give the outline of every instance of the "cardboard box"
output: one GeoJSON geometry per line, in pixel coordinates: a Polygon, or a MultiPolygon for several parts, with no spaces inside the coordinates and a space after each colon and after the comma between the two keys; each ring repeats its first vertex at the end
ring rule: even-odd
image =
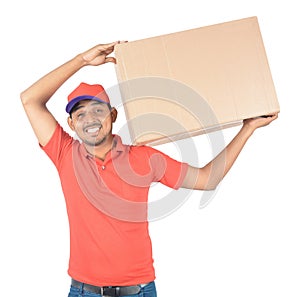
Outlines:
{"type": "Polygon", "coordinates": [[[243,119],[265,115],[279,111],[279,106],[258,22],[257,16],[243,19],[150,38],[116,45],[115,56],[117,60],[116,71],[125,112],[131,137],[134,144],[139,145],[145,144],[154,145],[189,137],[241,124],[243,119]]]}

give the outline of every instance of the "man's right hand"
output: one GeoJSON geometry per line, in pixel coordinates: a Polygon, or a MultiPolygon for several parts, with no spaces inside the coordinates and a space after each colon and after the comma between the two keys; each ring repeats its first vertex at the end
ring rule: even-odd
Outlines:
{"type": "Polygon", "coordinates": [[[82,58],[86,64],[86,65],[90,65],[97,66],[109,62],[116,63],[116,59],[113,57],[108,57],[108,55],[112,53],[114,50],[115,45],[121,43],[126,42],[124,41],[116,41],[116,42],[105,44],[100,44],[86,51],[81,54],[82,58]]]}

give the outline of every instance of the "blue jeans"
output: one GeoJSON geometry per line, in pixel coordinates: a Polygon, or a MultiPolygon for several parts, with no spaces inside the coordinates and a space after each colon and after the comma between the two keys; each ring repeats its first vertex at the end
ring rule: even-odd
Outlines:
{"type": "MultiPolygon", "coordinates": [[[[141,288],[141,291],[137,294],[132,295],[128,295],[125,297],[157,297],[155,282],[153,282],[155,281],[151,282],[145,286],[141,288]]],[[[100,294],[92,293],[75,287],[71,286],[69,295],[67,296],[70,297],[105,297],[100,294]]]]}

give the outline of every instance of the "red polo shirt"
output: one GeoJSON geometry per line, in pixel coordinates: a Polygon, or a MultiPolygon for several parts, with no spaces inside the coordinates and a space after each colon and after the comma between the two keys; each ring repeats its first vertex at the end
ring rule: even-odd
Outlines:
{"type": "Polygon", "coordinates": [[[56,130],[48,143],[42,148],[54,163],[59,173],[63,192],[65,197],[70,228],[70,256],[68,273],[73,278],[79,281],[99,286],[130,285],[149,282],[155,279],[153,264],[151,241],[148,230],[147,211],[148,191],[152,182],[160,182],[169,187],[176,189],[180,187],[186,174],[187,164],[179,162],[153,148],[146,146],[131,146],[122,144],[121,138],[115,134],[112,149],[107,155],[104,161],[95,158],[88,153],[83,144],[66,134],[58,123],[56,130]]]}

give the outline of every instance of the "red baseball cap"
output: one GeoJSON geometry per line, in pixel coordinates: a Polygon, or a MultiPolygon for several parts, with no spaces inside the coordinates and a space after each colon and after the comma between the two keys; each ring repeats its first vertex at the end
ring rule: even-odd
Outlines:
{"type": "Polygon", "coordinates": [[[66,107],[66,109],[67,113],[71,113],[70,112],[75,105],[77,103],[82,100],[95,100],[103,103],[110,104],[110,102],[109,98],[102,85],[97,84],[91,85],[81,82],[78,87],[71,92],[68,97],[68,103],[66,107]]]}

